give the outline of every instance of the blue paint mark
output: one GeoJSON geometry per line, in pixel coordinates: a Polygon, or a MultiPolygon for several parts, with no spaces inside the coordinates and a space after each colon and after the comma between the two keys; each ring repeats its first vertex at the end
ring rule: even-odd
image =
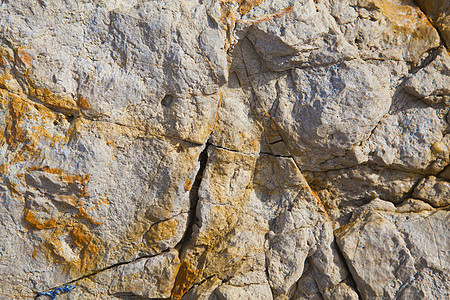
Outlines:
{"type": "Polygon", "coordinates": [[[68,292],[75,288],[76,286],[65,284],[67,285],[62,286],[50,291],[45,292],[41,292],[37,295],[40,296],[48,296],[52,299],[55,299],[57,295],[68,292]]]}

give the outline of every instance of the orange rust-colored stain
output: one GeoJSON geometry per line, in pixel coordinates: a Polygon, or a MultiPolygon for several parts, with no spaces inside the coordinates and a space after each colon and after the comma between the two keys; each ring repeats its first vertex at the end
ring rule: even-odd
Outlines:
{"type": "MultiPolygon", "coordinates": [[[[86,225],[78,222],[73,218],[69,218],[58,221],[47,236],[42,245],[42,249],[49,259],[55,260],[67,267],[70,272],[74,272],[77,274],[92,270],[98,262],[100,258],[100,243],[99,241],[86,225]],[[73,242],[72,250],[79,256],[75,259],[72,257],[65,257],[64,248],[60,239],[60,236],[66,235],[67,234],[72,238],[73,242]]],[[[37,229],[45,230],[49,228],[39,228],[41,224],[37,221],[37,229]]]]}
{"type": "Polygon", "coordinates": [[[94,244],[90,243],[84,247],[81,251],[81,260],[80,264],[81,270],[85,270],[84,271],[92,269],[95,265],[95,261],[98,259],[97,256],[99,252],[99,248],[94,244]]]}
{"type": "Polygon", "coordinates": [[[56,225],[56,220],[53,219],[47,220],[44,222],[39,221],[36,217],[30,210],[26,208],[24,211],[24,217],[27,222],[32,226],[37,229],[45,229],[54,228],[56,225]]]}
{"type": "Polygon", "coordinates": [[[0,164],[0,174],[4,175],[5,174],[8,172],[9,168],[10,165],[7,163],[2,163],[4,164],[0,164]]]}
{"type": "Polygon", "coordinates": [[[186,291],[187,291],[199,274],[199,270],[192,269],[189,261],[183,261],[178,272],[172,291],[171,299],[176,300],[180,300],[186,291]]]}
{"type": "Polygon", "coordinates": [[[77,183],[81,185],[88,183],[90,179],[90,174],[83,175],[77,174],[72,174],[60,169],[48,167],[49,166],[46,166],[42,167],[32,167],[28,168],[28,171],[43,171],[47,173],[52,174],[59,175],[61,179],[62,180],[67,183],[77,183]]]}
{"type": "Polygon", "coordinates": [[[283,17],[283,16],[292,12],[294,7],[294,4],[293,4],[273,14],[268,15],[262,18],[257,20],[250,23],[251,25],[255,25],[266,21],[271,21],[271,20],[283,17]]]}
{"type": "Polygon", "coordinates": [[[85,97],[81,96],[79,96],[78,99],[77,103],[80,108],[83,109],[88,109],[90,108],[90,104],[89,103],[86,99],[85,97]]]}
{"type": "Polygon", "coordinates": [[[72,238],[74,242],[77,246],[82,247],[86,246],[92,239],[91,235],[90,234],[87,230],[84,230],[80,227],[74,227],[69,233],[72,238]]]}
{"type": "Polygon", "coordinates": [[[26,48],[24,47],[19,47],[17,50],[17,55],[20,61],[25,64],[29,69],[32,65],[33,58],[26,52],[26,48]]]}
{"type": "Polygon", "coordinates": [[[49,118],[52,123],[55,116],[48,108],[30,101],[24,96],[20,96],[16,94],[7,91],[1,88],[1,81],[0,83],[0,109],[6,112],[4,122],[4,126],[0,132],[0,144],[7,144],[9,152],[9,163],[13,164],[26,160],[31,161],[37,158],[41,155],[41,151],[38,147],[38,144],[41,139],[46,139],[52,142],[61,142],[66,138],[63,136],[56,136],[48,132],[43,125],[31,126],[23,126],[26,121],[39,121],[39,117],[43,123],[49,118]]]}
{"type": "Polygon", "coordinates": [[[0,48],[0,54],[3,58],[4,61],[5,59],[11,62],[14,62],[15,60],[14,56],[13,55],[12,51],[8,51],[8,49],[1,47],[0,48]]]}
{"type": "Polygon", "coordinates": [[[216,125],[218,120],[220,107],[221,107],[223,99],[223,97],[222,93],[219,93],[219,98],[218,107],[217,107],[215,119],[212,131],[213,134],[215,131],[216,125]]]}
{"type": "Polygon", "coordinates": [[[108,205],[110,204],[108,198],[105,197],[104,199],[99,199],[97,203],[98,205],[103,204],[108,205]]]}
{"type": "Polygon", "coordinates": [[[264,0],[238,0],[239,5],[238,10],[239,13],[241,14],[245,14],[249,12],[252,8],[261,4],[264,0]]]}
{"type": "MultiPolygon", "coordinates": [[[[77,117],[80,113],[80,109],[86,109],[91,106],[86,99],[79,97],[75,99],[70,95],[57,95],[45,87],[37,87],[30,77],[33,58],[25,47],[19,47],[14,52],[0,47],[0,104],[0,110],[5,114],[0,129],[0,145],[7,145],[7,163],[0,164],[0,174],[7,175],[11,165],[25,161],[34,162],[43,154],[38,144],[43,140],[52,145],[69,142],[77,133],[77,117]],[[54,121],[60,118],[59,111],[75,118],[68,130],[59,134],[53,133],[54,121]],[[12,62],[16,61],[28,69],[12,73],[7,65],[8,61],[12,62]],[[21,88],[16,88],[13,77],[16,73],[27,87],[25,94],[21,88]]],[[[55,168],[37,166],[29,168],[23,173],[18,173],[16,178],[23,182],[25,172],[40,171],[59,176],[58,180],[75,188],[71,195],[57,195],[59,205],[63,206],[66,212],[55,216],[48,216],[49,210],[41,206],[41,212],[35,211],[29,207],[23,209],[23,220],[33,231],[38,230],[43,232],[43,241],[40,248],[33,251],[31,255],[34,259],[40,250],[47,259],[60,262],[69,271],[75,275],[94,269],[100,260],[102,251],[101,242],[88,227],[102,224],[94,220],[84,209],[82,200],[88,198],[87,185],[90,180],[90,174],[74,174],[55,168]],[[69,235],[74,242],[63,246],[68,236],[69,235]],[[72,248],[73,254],[67,252],[67,246],[72,248]],[[40,214],[45,211],[45,218],[40,214]]],[[[13,182],[4,180],[11,194],[23,197],[18,186],[13,182]]],[[[107,199],[100,199],[96,205],[108,204],[107,199]]]]}
{"type": "Polygon", "coordinates": [[[9,114],[9,119],[6,124],[4,135],[5,140],[8,145],[8,150],[14,150],[21,141],[26,143],[30,141],[27,137],[27,135],[20,125],[20,123],[23,119],[29,110],[29,109],[25,102],[18,98],[17,96],[11,95],[12,101],[9,102],[9,108],[8,106],[9,114]]]}
{"type": "Polygon", "coordinates": [[[332,224],[331,218],[329,217],[328,212],[318,194],[315,190],[314,191],[308,183],[308,188],[310,192],[311,192],[318,202],[318,203],[322,210],[325,215],[325,216],[331,223],[332,224]]]}
{"type": "Polygon", "coordinates": [[[78,208],[77,206],[78,212],[77,217],[82,218],[89,221],[90,222],[95,225],[100,225],[104,223],[96,221],[81,207],[83,206],[79,206],[78,208]]]}
{"type": "Polygon", "coordinates": [[[184,187],[185,191],[190,191],[192,187],[193,182],[188,178],[187,178],[185,182],[184,187]]]}
{"type": "Polygon", "coordinates": [[[381,0],[374,3],[379,7],[381,11],[393,24],[393,30],[405,34],[410,34],[416,38],[425,38],[424,34],[428,34],[432,26],[427,17],[420,9],[413,0],[381,0]]]}
{"type": "Polygon", "coordinates": [[[81,197],[85,198],[89,197],[89,192],[88,194],[86,186],[83,186],[80,192],[79,197],[81,197]]]}
{"type": "Polygon", "coordinates": [[[6,184],[9,191],[10,191],[11,195],[22,196],[22,194],[17,188],[17,184],[16,184],[12,182],[7,182],[7,184],[6,184]]]}
{"type": "Polygon", "coordinates": [[[67,114],[71,114],[75,116],[79,115],[79,109],[76,103],[71,96],[58,95],[52,94],[48,88],[38,88],[28,79],[28,96],[32,97],[37,98],[54,109],[58,109],[67,114]]]}
{"type": "Polygon", "coordinates": [[[4,89],[6,90],[8,86],[8,80],[9,82],[12,78],[11,74],[10,73],[9,69],[4,69],[6,70],[1,70],[2,72],[2,74],[0,74],[0,89],[4,89]]]}
{"type": "MultiPolygon", "coordinates": [[[[225,47],[227,51],[232,42],[233,31],[235,26],[236,20],[236,18],[233,12],[229,9],[227,5],[221,5],[221,16],[219,20],[219,23],[221,23],[226,33],[225,47]]],[[[221,4],[223,4],[222,1],[221,4]]]]}

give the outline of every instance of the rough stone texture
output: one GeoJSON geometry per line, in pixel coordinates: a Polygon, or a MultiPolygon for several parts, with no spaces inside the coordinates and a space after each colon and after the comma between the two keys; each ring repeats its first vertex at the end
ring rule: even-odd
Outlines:
{"type": "Polygon", "coordinates": [[[363,298],[367,299],[382,298],[393,299],[435,299],[449,296],[450,281],[445,274],[449,272],[449,255],[447,249],[449,234],[449,215],[445,210],[423,209],[416,210],[412,204],[408,202],[396,208],[392,203],[376,199],[354,213],[354,220],[337,230],[336,238],[345,258],[349,263],[349,268],[363,298]]]}
{"type": "Polygon", "coordinates": [[[445,0],[435,0],[431,1],[423,0],[415,0],[419,5],[429,17],[435,25],[438,30],[439,30],[442,37],[447,47],[450,47],[450,3],[445,0]]]}
{"type": "Polygon", "coordinates": [[[435,207],[439,207],[448,206],[450,203],[450,183],[444,180],[440,180],[433,176],[420,180],[413,193],[413,197],[424,200],[430,204],[435,207]]]}
{"type": "Polygon", "coordinates": [[[444,47],[438,50],[437,57],[425,67],[418,71],[405,82],[405,90],[410,93],[415,97],[422,98],[431,105],[441,104],[448,106],[450,101],[448,96],[450,92],[450,71],[448,67],[450,64],[450,57],[447,50],[444,47]]]}
{"type": "Polygon", "coordinates": [[[296,299],[450,299],[449,263],[450,147],[450,77],[448,1],[416,1],[380,0],[187,0],[5,1],[0,4],[0,299],[30,299],[42,292],[70,283],[77,287],[57,299],[296,299]]]}

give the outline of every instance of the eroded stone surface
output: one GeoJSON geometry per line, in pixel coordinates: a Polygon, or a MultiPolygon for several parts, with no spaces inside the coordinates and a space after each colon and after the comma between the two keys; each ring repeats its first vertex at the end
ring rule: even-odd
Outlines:
{"type": "Polygon", "coordinates": [[[433,176],[422,179],[418,184],[415,189],[413,193],[413,197],[424,200],[425,201],[436,207],[446,206],[450,204],[450,183],[444,180],[440,180],[433,176]]]}
{"type": "Polygon", "coordinates": [[[422,98],[431,105],[442,104],[448,107],[450,99],[450,59],[447,49],[441,48],[437,54],[436,58],[429,64],[425,67],[421,69],[405,82],[405,88],[408,92],[417,97],[422,98]]]}
{"type": "Polygon", "coordinates": [[[450,5],[448,1],[442,0],[429,1],[423,0],[418,0],[417,2],[420,6],[426,13],[433,22],[439,31],[442,37],[448,49],[450,45],[450,19],[449,15],[450,11],[450,5]]]}
{"type": "Polygon", "coordinates": [[[381,0],[229,0],[200,0],[143,1],[102,0],[96,1],[3,1],[0,5],[0,203],[0,298],[26,299],[69,282],[77,287],[59,299],[333,299],[445,299],[449,297],[448,266],[450,150],[449,133],[449,67],[447,30],[448,8],[442,1],[418,1],[424,12],[411,1],[381,0]]]}
{"type": "MultiPolygon", "coordinates": [[[[448,296],[450,283],[445,275],[449,268],[447,251],[449,230],[448,223],[448,212],[444,210],[424,210],[408,214],[408,209],[396,209],[391,203],[376,199],[366,207],[362,208],[352,221],[338,230],[336,236],[338,244],[341,249],[356,282],[361,295],[366,299],[375,298],[397,298],[401,299],[418,298],[430,298],[435,299],[442,295],[448,296]],[[430,289],[427,285],[432,280],[438,283],[435,289],[430,289]]],[[[404,206],[411,206],[407,202],[404,206]]]]}

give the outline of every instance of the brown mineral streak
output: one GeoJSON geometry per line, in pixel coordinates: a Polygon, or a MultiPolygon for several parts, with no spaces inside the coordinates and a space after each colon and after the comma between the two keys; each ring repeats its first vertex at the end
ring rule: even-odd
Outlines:
{"type": "Polygon", "coordinates": [[[57,220],[51,219],[44,222],[37,220],[34,214],[27,209],[25,209],[25,219],[31,226],[39,230],[51,229],[42,245],[42,249],[49,259],[58,261],[66,266],[69,272],[77,274],[92,270],[96,265],[100,258],[98,254],[100,253],[99,242],[95,237],[93,233],[83,224],[72,218],[57,220]],[[79,252],[77,260],[65,257],[59,237],[67,234],[70,236],[76,246],[76,251],[79,252]]]}
{"type": "Polygon", "coordinates": [[[401,1],[397,0],[379,0],[374,3],[380,8],[382,13],[386,15],[393,24],[393,30],[405,34],[411,34],[415,38],[425,38],[426,36],[433,27],[428,18],[412,0],[405,0],[401,1]]]}
{"type": "Polygon", "coordinates": [[[160,251],[161,243],[171,238],[176,234],[178,226],[178,222],[176,218],[171,218],[171,219],[157,223],[151,226],[147,233],[144,236],[147,243],[147,248],[151,249],[152,251],[156,252],[160,251]]]}
{"type": "Polygon", "coordinates": [[[22,62],[29,68],[32,66],[33,58],[24,50],[28,48],[23,47],[19,47],[17,50],[17,55],[21,62],[22,62]]]}
{"type": "Polygon", "coordinates": [[[256,25],[260,23],[283,17],[283,16],[292,12],[294,7],[294,4],[291,5],[273,14],[270,14],[265,16],[261,18],[251,22],[245,21],[240,20],[239,22],[242,22],[246,24],[256,25]]]}
{"type": "MultiPolygon", "coordinates": [[[[55,258],[65,264],[70,272],[83,273],[90,270],[95,267],[100,258],[98,255],[100,251],[99,247],[100,243],[89,229],[80,219],[84,219],[95,225],[101,225],[102,223],[94,220],[83,208],[83,203],[81,199],[89,196],[86,192],[86,185],[90,179],[90,175],[71,174],[61,169],[46,167],[32,167],[27,169],[27,172],[39,171],[51,174],[58,175],[60,180],[67,184],[76,183],[83,186],[80,195],[68,195],[64,196],[66,200],[64,200],[79,211],[76,215],[65,214],[61,215],[58,219],[52,218],[48,220],[39,220],[34,213],[29,208],[25,208],[24,213],[24,218],[30,226],[38,230],[51,230],[50,235],[46,235],[42,248],[49,259],[55,258]],[[59,237],[66,234],[72,238],[73,242],[76,246],[79,258],[75,261],[69,258],[65,257],[59,237]]],[[[103,204],[108,204],[107,200],[98,201],[98,205],[103,204]]]]}
{"type": "Polygon", "coordinates": [[[90,105],[86,98],[82,96],[79,96],[78,99],[77,103],[80,108],[83,109],[89,109],[90,107],[90,105]]]}
{"type": "Polygon", "coordinates": [[[48,88],[36,88],[30,79],[28,82],[29,97],[33,97],[38,99],[44,103],[55,109],[60,109],[63,113],[75,115],[79,115],[80,113],[76,102],[70,96],[56,95],[52,94],[48,88]]]}
{"type": "Polygon", "coordinates": [[[239,5],[238,12],[242,14],[245,14],[249,12],[252,8],[261,4],[264,0],[238,0],[239,5]]]}
{"type": "Polygon", "coordinates": [[[52,144],[64,141],[65,137],[52,134],[47,131],[44,126],[40,125],[25,129],[23,129],[22,125],[24,121],[31,118],[35,120],[38,115],[31,112],[32,108],[39,114],[42,121],[53,121],[56,116],[50,110],[43,106],[30,101],[23,95],[17,95],[2,89],[0,84],[0,107],[7,111],[5,128],[0,134],[0,144],[7,144],[11,155],[10,163],[14,164],[21,161],[29,160],[31,161],[39,157],[41,151],[38,147],[38,144],[41,139],[51,140],[52,144]]]}
{"type": "Polygon", "coordinates": [[[218,107],[217,107],[215,119],[212,131],[213,134],[215,131],[216,125],[218,120],[219,112],[221,105],[222,105],[223,97],[222,93],[219,93],[219,98],[218,107]]]}
{"type": "Polygon", "coordinates": [[[32,167],[27,170],[30,171],[42,171],[51,174],[59,175],[61,180],[62,180],[67,183],[78,183],[83,185],[88,183],[90,179],[90,174],[83,175],[77,174],[72,174],[60,169],[48,167],[49,166],[45,166],[43,167],[32,167]]]}
{"type": "Polygon", "coordinates": [[[193,182],[188,178],[187,178],[184,185],[184,188],[186,192],[191,190],[193,182]]]}
{"type": "Polygon", "coordinates": [[[55,219],[51,219],[44,222],[39,221],[33,213],[27,208],[24,211],[24,217],[25,219],[29,224],[37,229],[45,229],[54,228],[56,225],[56,221],[55,219]]]}
{"type": "Polygon", "coordinates": [[[180,300],[184,294],[190,287],[199,274],[199,270],[195,270],[191,268],[191,264],[187,261],[183,261],[178,272],[172,292],[171,299],[174,300],[180,300]]]}

